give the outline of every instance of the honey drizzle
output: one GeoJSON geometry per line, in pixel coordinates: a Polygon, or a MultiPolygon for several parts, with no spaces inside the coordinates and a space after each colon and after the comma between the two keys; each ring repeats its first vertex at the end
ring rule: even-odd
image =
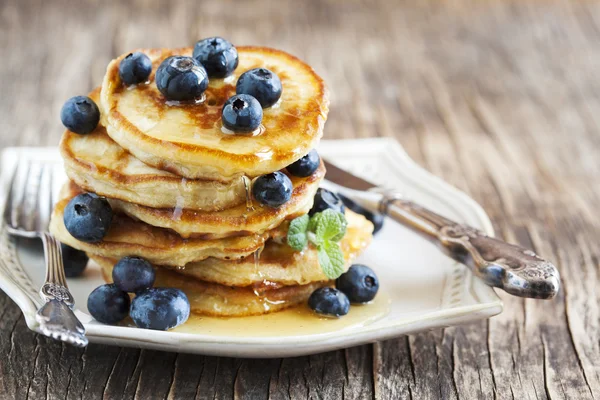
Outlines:
{"type": "MultiPolygon", "coordinates": [[[[264,249],[264,245],[263,245],[253,253],[254,260],[254,264],[255,276],[258,276],[260,284],[253,286],[253,292],[259,299],[262,304],[265,311],[270,311],[270,306],[273,302],[268,299],[265,295],[263,291],[259,290],[259,287],[268,287],[269,282],[265,280],[264,276],[260,268],[260,257],[264,249]]],[[[279,302],[276,304],[280,304],[279,302]]]]}
{"type": "Polygon", "coordinates": [[[254,207],[252,201],[251,187],[252,183],[251,179],[247,176],[243,174],[241,178],[244,185],[245,191],[246,207],[247,211],[254,211],[254,207]]]}

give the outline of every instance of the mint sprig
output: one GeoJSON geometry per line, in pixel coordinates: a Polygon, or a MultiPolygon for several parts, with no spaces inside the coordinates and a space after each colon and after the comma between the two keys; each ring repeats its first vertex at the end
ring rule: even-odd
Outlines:
{"type": "Polygon", "coordinates": [[[294,249],[299,251],[303,250],[306,246],[308,241],[307,234],[306,234],[309,222],[309,215],[303,215],[292,220],[289,227],[287,235],[287,241],[288,245],[294,249]]]}
{"type": "Polygon", "coordinates": [[[288,245],[296,250],[302,251],[310,241],[318,249],[318,257],[319,263],[325,275],[330,279],[335,279],[343,273],[344,265],[344,260],[342,251],[338,243],[344,236],[346,232],[347,224],[344,214],[331,209],[327,209],[322,212],[316,213],[310,218],[306,215],[297,218],[292,221],[289,228],[287,238],[288,245]]]}

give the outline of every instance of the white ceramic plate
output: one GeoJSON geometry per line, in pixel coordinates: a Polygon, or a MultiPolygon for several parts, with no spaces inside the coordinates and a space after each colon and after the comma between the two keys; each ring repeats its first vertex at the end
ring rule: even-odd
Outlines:
{"type": "MultiPolygon", "coordinates": [[[[322,352],[382,340],[414,332],[450,326],[493,316],[502,311],[502,303],[492,289],[473,276],[467,268],[444,255],[431,243],[407,228],[388,220],[369,248],[358,261],[371,266],[379,276],[383,292],[390,298],[389,314],[369,324],[321,334],[279,335],[275,332],[268,336],[244,335],[243,331],[227,335],[202,332],[201,324],[195,333],[160,332],[129,327],[103,325],[94,321],[86,310],[87,295],[97,286],[104,283],[97,268],[88,268],[84,277],[68,280],[77,305],[76,313],[85,326],[90,342],[233,357],[277,357],[294,356],[322,352]]],[[[361,140],[325,141],[320,144],[320,154],[355,174],[382,185],[399,190],[408,197],[454,220],[468,224],[492,235],[492,224],[478,204],[464,194],[423,170],[412,161],[397,142],[391,139],[368,139],[361,140]]],[[[44,279],[43,259],[38,246],[12,241],[0,225],[0,286],[21,308],[30,329],[37,330],[35,315],[41,301],[37,292],[44,279]]],[[[18,158],[29,158],[53,164],[56,178],[55,192],[66,178],[62,170],[62,163],[56,148],[8,148],[3,151],[1,160],[2,198],[7,193],[8,176],[18,158]]]]}

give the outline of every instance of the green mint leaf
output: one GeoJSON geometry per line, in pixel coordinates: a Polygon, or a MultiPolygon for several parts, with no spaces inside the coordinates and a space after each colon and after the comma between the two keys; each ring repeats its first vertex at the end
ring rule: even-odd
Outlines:
{"type": "Polygon", "coordinates": [[[318,249],[318,257],[319,263],[325,275],[330,279],[337,279],[344,271],[344,263],[345,265],[343,254],[338,243],[328,241],[324,241],[322,245],[318,249]]]}
{"type": "Polygon", "coordinates": [[[314,233],[318,224],[322,217],[322,213],[320,212],[315,214],[310,218],[310,219],[307,230],[314,233]]]}
{"type": "Polygon", "coordinates": [[[316,246],[320,246],[323,242],[322,238],[318,237],[315,233],[309,230],[307,233],[307,236],[308,240],[316,246]]]}
{"type": "Polygon", "coordinates": [[[303,250],[306,246],[308,241],[307,234],[307,230],[309,222],[309,215],[303,215],[292,220],[289,227],[287,235],[287,242],[289,246],[298,251],[303,250]]]}
{"type": "Polygon", "coordinates": [[[331,209],[327,209],[322,212],[315,223],[314,231],[315,235],[325,241],[337,242],[343,238],[346,232],[347,223],[344,214],[331,209]]]}

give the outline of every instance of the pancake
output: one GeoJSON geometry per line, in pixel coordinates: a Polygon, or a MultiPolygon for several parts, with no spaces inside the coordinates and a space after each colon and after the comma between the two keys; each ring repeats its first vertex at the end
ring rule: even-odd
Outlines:
{"type": "Polygon", "coordinates": [[[145,163],[192,179],[201,178],[220,181],[231,181],[243,175],[254,177],[282,169],[308,153],[319,142],[328,111],[328,93],[321,78],[306,64],[285,52],[262,47],[238,47],[239,65],[232,75],[225,79],[211,79],[203,103],[175,104],[166,101],[155,85],[154,73],[164,59],[173,55],[192,55],[192,47],[179,49],[153,49],[139,50],[151,57],[153,68],[148,83],[126,88],[120,80],[118,70],[120,61],[129,53],[120,56],[109,64],[102,87],[100,105],[107,117],[107,133],[121,146],[145,163]],[[280,101],[272,107],[263,110],[262,130],[256,135],[235,135],[223,133],[221,121],[221,110],[226,100],[235,93],[235,87],[238,77],[244,72],[257,67],[268,68],[279,76],[283,89],[280,101]]]}
{"type": "Polygon", "coordinates": [[[261,233],[276,228],[284,221],[305,214],[312,208],[314,196],[325,173],[325,168],[322,163],[319,168],[310,176],[305,178],[290,176],[294,188],[290,201],[277,208],[263,206],[256,201],[252,201],[252,206],[250,210],[245,203],[225,210],[210,212],[192,210],[184,208],[166,209],[148,207],[115,199],[108,199],[113,209],[154,226],[170,229],[178,233],[184,238],[193,237],[209,239],[243,235],[254,233],[261,233]]]}
{"type": "MultiPolygon", "coordinates": [[[[244,182],[241,178],[224,183],[210,180],[186,179],[172,173],[149,166],[143,163],[121,147],[107,135],[103,118],[97,128],[89,134],[79,135],[67,130],[63,135],[60,145],[60,150],[68,177],[82,188],[100,195],[155,208],[172,208],[183,204],[190,209],[209,211],[220,210],[244,203],[246,194],[244,182]]],[[[88,94],[94,101],[99,102],[100,87],[88,94]]]]}
{"type": "MultiPolygon", "coordinates": [[[[196,314],[226,317],[238,317],[264,314],[279,311],[306,302],[313,291],[320,287],[331,285],[329,281],[301,285],[277,287],[230,287],[190,278],[162,268],[157,268],[155,287],[171,287],[181,289],[187,296],[191,306],[191,312],[196,314]]],[[[104,279],[107,283],[112,283],[112,269],[116,260],[90,255],[90,259],[98,264],[101,268],[104,279]]]]}
{"type": "MultiPolygon", "coordinates": [[[[269,240],[258,258],[253,255],[242,259],[229,261],[215,258],[208,258],[202,261],[186,264],[185,268],[177,269],[177,273],[205,281],[231,286],[254,286],[266,281],[278,286],[287,285],[303,285],[328,279],[320,268],[316,248],[310,247],[301,252],[295,251],[283,241],[275,240],[269,240]]],[[[346,217],[348,224],[346,236],[339,242],[345,258],[345,271],[370,243],[372,239],[373,224],[363,216],[347,210],[346,217]]]]}
{"type": "Polygon", "coordinates": [[[81,189],[71,183],[64,186],[59,201],[54,209],[49,227],[50,231],[59,241],[77,249],[96,255],[119,259],[126,256],[137,256],[142,257],[154,264],[176,267],[182,266],[194,261],[200,261],[210,257],[217,259],[233,260],[245,257],[264,247],[266,241],[270,238],[278,238],[287,236],[287,224],[281,225],[275,229],[258,234],[209,240],[197,239],[184,239],[171,230],[154,227],[121,214],[115,214],[107,235],[100,243],[90,243],[82,242],[72,237],[66,229],[63,219],[65,207],[72,198],[81,193],[81,189]]]}

